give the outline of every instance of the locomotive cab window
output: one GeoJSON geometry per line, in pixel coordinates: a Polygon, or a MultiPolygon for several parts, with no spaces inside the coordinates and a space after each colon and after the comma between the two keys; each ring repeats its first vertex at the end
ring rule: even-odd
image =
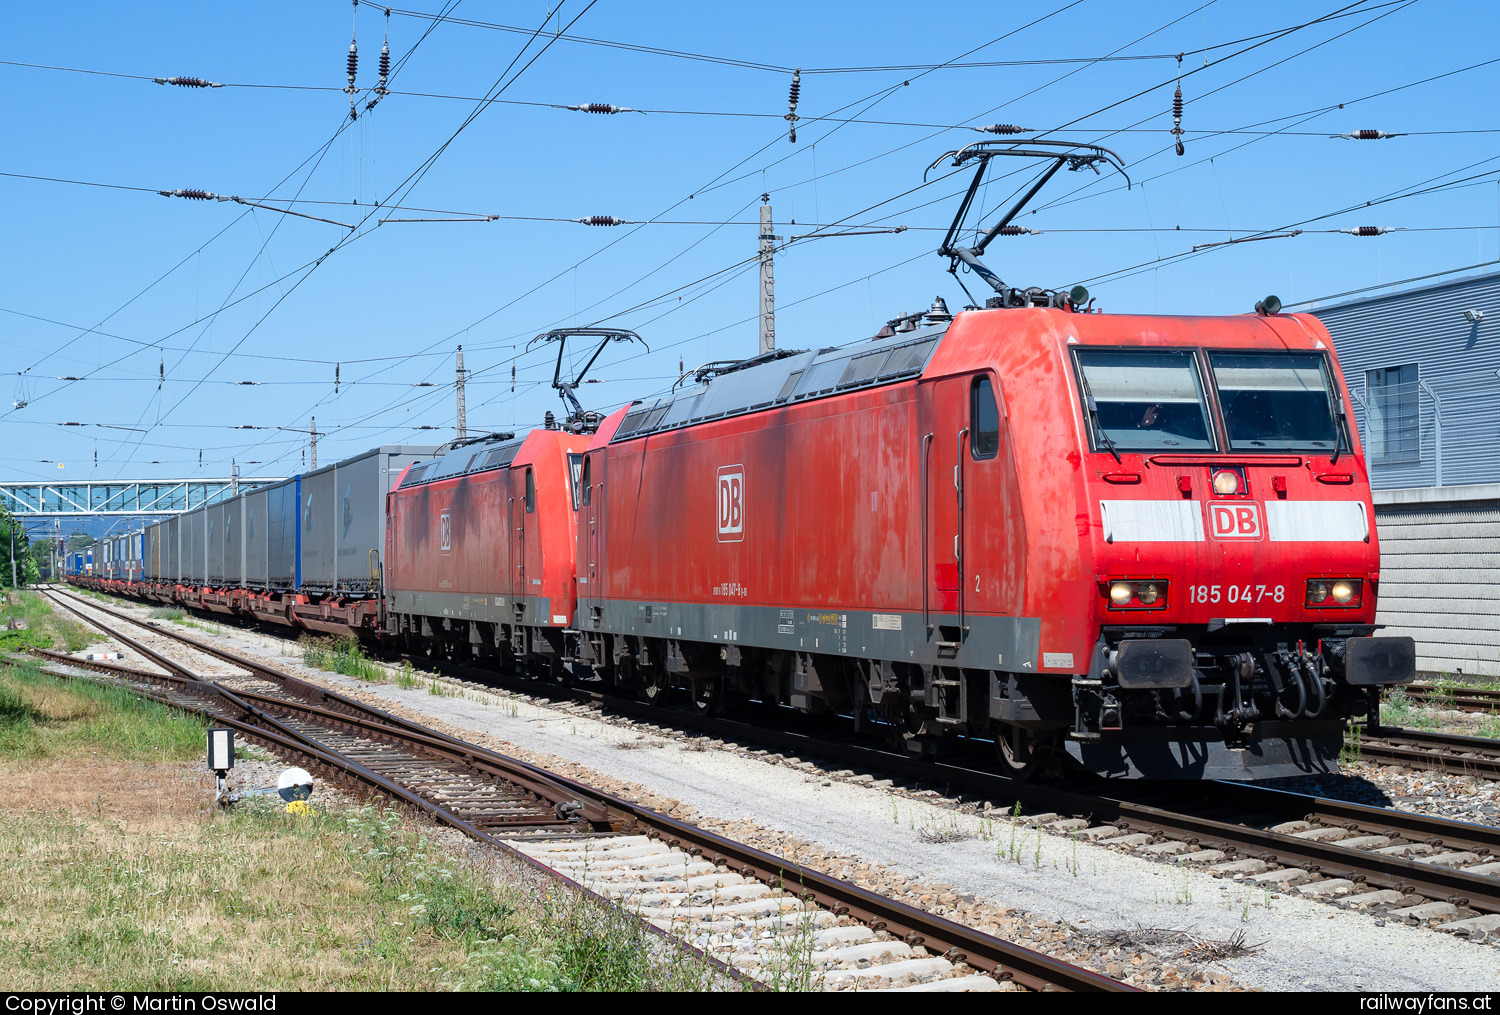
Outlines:
{"type": "Polygon", "coordinates": [[[1111,349],[1076,349],[1075,360],[1093,451],[1155,451],[1212,450],[1214,445],[1207,406],[1192,350],[1111,349]]]}
{"type": "Polygon", "coordinates": [[[583,466],[583,455],[571,453],[568,456],[568,465],[572,499],[572,507],[575,512],[580,508],[580,478],[583,466]]]}
{"type": "Polygon", "coordinates": [[[534,513],[536,504],[536,494],[533,471],[531,467],[527,467],[525,475],[525,509],[527,513],[534,513]]]}
{"type": "Polygon", "coordinates": [[[1284,450],[1333,451],[1342,441],[1334,419],[1332,393],[1325,357],[1319,353],[1209,352],[1209,359],[1219,397],[1230,447],[1235,450],[1284,450]]]}
{"type": "Polygon", "coordinates": [[[970,424],[972,457],[977,460],[992,458],[998,454],[1000,437],[999,428],[999,413],[991,381],[988,377],[975,378],[971,388],[971,419],[970,424]]]}
{"type": "Polygon", "coordinates": [[[584,457],[580,482],[580,495],[579,499],[582,506],[590,506],[592,499],[591,466],[592,457],[584,457]]]}

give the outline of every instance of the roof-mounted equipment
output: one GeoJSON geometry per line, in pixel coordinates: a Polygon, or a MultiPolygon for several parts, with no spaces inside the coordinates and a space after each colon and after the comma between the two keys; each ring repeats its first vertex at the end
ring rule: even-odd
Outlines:
{"type": "Polygon", "coordinates": [[[561,328],[540,335],[528,342],[527,349],[539,342],[558,342],[558,356],[552,384],[570,410],[560,429],[576,434],[593,433],[597,428],[602,417],[597,413],[584,410],[575,393],[576,387],[584,382],[584,376],[610,342],[639,342],[649,353],[649,347],[635,332],[622,329],[594,328],[561,328]],[[562,380],[561,373],[567,338],[600,338],[599,345],[570,381],[562,380]]]}
{"type": "Polygon", "coordinates": [[[979,141],[942,155],[928,167],[928,173],[946,158],[956,167],[977,163],[975,174],[938,252],[951,260],[949,270],[956,278],[960,262],[977,274],[999,295],[985,303],[988,307],[1043,306],[1082,310],[1082,300],[1073,300],[1071,292],[1033,288],[1017,289],[1008,286],[980,260],[989,243],[998,235],[1009,235],[1005,229],[1057,171],[1066,166],[1071,172],[1087,167],[1098,173],[1097,163],[1104,162],[1125,176],[1128,190],[1131,183],[1117,154],[1101,146],[1074,142],[1035,139],[1024,141],[979,141]],[[1012,207],[972,246],[959,245],[958,239],[991,159],[998,156],[1015,156],[1052,160],[1050,164],[1012,207]]]}
{"type": "Polygon", "coordinates": [[[704,364],[690,371],[684,372],[674,384],[671,390],[675,390],[690,378],[696,383],[701,384],[715,377],[793,356],[802,355],[807,350],[783,349],[773,349],[765,353],[747,359],[712,361],[704,364]]]}

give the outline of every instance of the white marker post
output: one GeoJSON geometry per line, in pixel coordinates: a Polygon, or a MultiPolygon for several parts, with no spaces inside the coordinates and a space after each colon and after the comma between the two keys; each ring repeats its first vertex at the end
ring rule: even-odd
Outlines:
{"type": "Polygon", "coordinates": [[[228,806],[238,799],[227,792],[226,776],[233,767],[234,759],[234,731],[229,728],[210,728],[207,732],[207,748],[208,768],[215,773],[216,781],[216,802],[221,806],[228,806]]]}

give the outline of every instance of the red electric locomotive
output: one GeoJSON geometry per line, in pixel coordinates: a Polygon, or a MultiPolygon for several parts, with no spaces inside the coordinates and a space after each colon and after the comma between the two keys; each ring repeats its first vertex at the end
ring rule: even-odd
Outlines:
{"type": "Polygon", "coordinates": [[[694,389],[612,415],[585,454],[579,510],[579,659],[610,680],[638,683],[653,699],[680,685],[705,709],[735,695],[884,719],[916,748],[950,732],[995,738],[1011,767],[1024,770],[1044,750],[1110,776],[1258,778],[1332,769],[1346,719],[1374,708],[1379,686],[1411,679],[1415,654],[1410,639],[1372,638],[1379,557],[1367,476],[1328,333],[1310,315],[1221,318],[1126,317],[1033,308],[928,315],[924,326],[835,351],[786,355],[705,376],[694,389]]]}
{"type": "MultiPolygon", "coordinates": [[[[1369,483],[1329,334],[1312,316],[1277,316],[1275,302],[1241,318],[1107,316],[1082,311],[1088,294],[1006,289],[977,257],[1020,204],[974,248],[953,247],[964,211],[941,249],[997,289],[987,308],[949,316],[944,306],[894,322],[871,342],[822,352],[780,353],[698,371],[696,387],[616,413],[600,428],[583,461],[578,546],[579,624],[572,655],[590,671],[658,699],[680,686],[705,710],[741,696],[812,710],[850,711],[861,725],[882,720],[915,751],[955,734],[995,739],[1003,763],[1020,776],[1044,759],[1069,758],[1106,777],[1263,778],[1333,770],[1347,719],[1376,708],[1380,686],[1413,678],[1412,640],[1373,637],[1379,561],[1369,483]]],[[[1086,166],[1106,154],[982,148],[952,154],[961,163],[996,153],[1057,158],[1036,187],[1068,160],[1086,166]]]]}
{"type": "Polygon", "coordinates": [[[454,445],[442,458],[410,467],[389,496],[387,511],[384,632],[411,646],[462,658],[495,657],[544,677],[562,673],[563,630],[572,624],[575,600],[573,519],[578,462],[589,438],[553,429],[538,429],[519,440],[507,435],[454,445]]]}

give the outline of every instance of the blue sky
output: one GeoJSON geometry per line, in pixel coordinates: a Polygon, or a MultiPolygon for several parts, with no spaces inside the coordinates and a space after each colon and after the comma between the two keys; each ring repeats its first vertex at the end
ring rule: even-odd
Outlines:
{"type": "MultiPolygon", "coordinates": [[[[0,474],[9,479],[132,479],[228,475],[289,475],[301,470],[309,420],[316,416],[322,463],[383,443],[437,443],[453,434],[453,347],[465,346],[470,430],[524,430],[561,405],[550,388],[553,349],[525,350],[528,339],[554,326],[595,324],[639,330],[651,348],[611,347],[580,394],[600,410],[667,389],[682,368],[756,352],[756,209],[769,191],[779,236],[907,226],[904,232],[794,242],[776,256],[778,344],[799,349],[852,342],[941,295],[956,309],[967,300],[934,251],[968,176],[922,175],[943,152],[985,137],[969,127],[1012,122],[1049,138],[1101,142],[1120,154],[1132,179],[1061,172],[1020,220],[1041,234],[996,239],[986,260],[1011,285],[1089,286],[1107,313],[1243,313],[1269,292],[1289,304],[1500,258],[1500,163],[1494,6],[1434,0],[1323,4],[1189,0],[1177,3],[856,4],[458,3],[445,24],[427,18],[452,2],[393,11],[388,42],[400,69],[376,107],[350,122],[344,65],[353,27],[359,47],[358,109],[371,99],[388,22],[381,8],[338,3],[13,5],[0,51],[7,142],[0,157],[0,385],[0,474]],[[355,225],[356,229],[235,203],[158,196],[191,188],[355,225]],[[793,67],[803,67],[796,144],[788,140],[787,93],[793,67]],[[1185,156],[1173,154],[1171,101],[1181,71],[1185,156]],[[1303,235],[1191,251],[1193,246],[1290,228],[1303,235]],[[557,107],[589,101],[649,111],[596,116],[557,107]],[[1373,142],[1328,137],[1365,127],[1407,135],[1373,142]],[[175,74],[227,84],[194,90],[154,84],[175,74]],[[381,219],[476,216],[494,221],[379,224],[381,219]],[[596,227],[565,221],[595,214],[646,224],[596,227]],[[1400,227],[1378,238],[1325,231],[1367,225],[1400,227]],[[1366,207],[1364,203],[1434,186],[1440,190],[1366,207]],[[1269,35],[1342,10],[1342,15],[1277,37],[1269,35]]],[[[1016,161],[980,199],[990,214],[1034,171],[1016,161]]]]}

